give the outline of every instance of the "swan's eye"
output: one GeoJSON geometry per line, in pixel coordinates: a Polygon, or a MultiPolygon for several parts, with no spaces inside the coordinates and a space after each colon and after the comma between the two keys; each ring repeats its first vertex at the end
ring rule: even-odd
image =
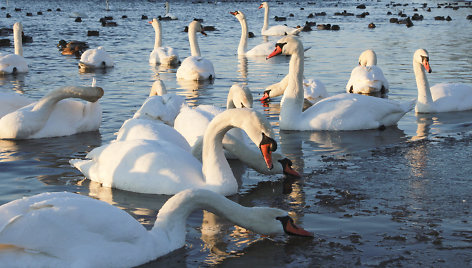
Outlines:
{"type": "Polygon", "coordinates": [[[281,49],[285,46],[284,45],[288,44],[286,42],[284,43],[277,43],[276,42],[275,47],[280,47],[281,49]]]}
{"type": "Polygon", "coordinates": [[[261,145],[269,145],[270,151],[276,151],[277,147],[277,144],[275,140],[267,136],[263,133],[262,134],[262,140],[260,144],[261,145]]]}
{"type": "Polygon", "coordinates": [[[421,56],[423,62],[424,61],[427,60],[425,61],[429,62],[429,57],[425,56],[421,56]]]}

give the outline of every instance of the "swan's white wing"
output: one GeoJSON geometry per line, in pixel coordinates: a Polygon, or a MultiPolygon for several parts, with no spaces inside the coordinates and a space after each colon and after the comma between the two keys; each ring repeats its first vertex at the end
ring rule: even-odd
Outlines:
{"type": "Polygon", "coordinates": [[[260,44],[251,49],[252,50],[247,51],[245,55],[250,57],[253,56],[262,56],[266,57],[274,50],[275,44],[276,43],[270,42],[267,42],[260,44]]]}
{"type": "Polygon", "coordinates": [[[472,87],[466,84],[456,83],[442,83],[431,87],[431,92],[434,103],[435,109],[438,112],[459,111],[472,110],[472,87]]]}
{"type": "Polygon", "coordinates": [[[177,79],[192,80],[202,80],[213,79],[215,78],[215,74],[214,70],[213,65],[210,61],[204,58],[196,56],[191,56],[186,58],[178,69],[176,75],[177,79]]]}
{"type": "Polygon", "coordinates": [[[0,74],[5,73],[5,74],[9,74],[13,73],[15,68],[17,73],[24,73],[29,71],[28,66],[26,61],[22,56],[14,54],[8,54],[6,55],[0,55],[0,74]]]}
{"type": "Polygon", "coordinates": [[[166,94],[162,96],[152,96],[147,98],[138,111],[134,114],[133,118],[147,119],[158,120],[170,125],[173,125],[176,117],[180,111],[182,106],[185,101],[185,97],[174,94],[166,94]]]}
{"type": "Polygon", "coordinates": [[[375,66],[357,66],[352,70],[350,78],[346,86],[346,91],[349,93],[370,93],[381,92],[382,86],[387,93],[389,87],[388,82],[385,77],[382,71],[379,67],[375,66]]]}

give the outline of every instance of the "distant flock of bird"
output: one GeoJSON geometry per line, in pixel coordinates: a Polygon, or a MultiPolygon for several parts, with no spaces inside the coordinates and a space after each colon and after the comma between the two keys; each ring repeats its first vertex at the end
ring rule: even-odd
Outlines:
{"type": "MultiPolygon", "coordinates": [[[[134,266],[147,262],[183,246],[185,242],[185,218],[195,209],[208,208],[224,215],[236,223],[263,234],[285,233],[312,237],[312,234],[295,225],[286,212],[271,208],[245,208],[223,197],[238,192],[238,184],[228,164],[227,158],[239,159],[258,172],[265,174],[283,174],[300,177],[299,173],[293,169],[291,161],[281,154],[275,153],[277,145],[271,125],[263,115],[253,109],[253,95],[245,85],[235,84],[229,90],[226,109],[210,105],[188,106],[182,96],[168,93],[163,82],[159,80],[153,84],[150,95],[133,117],[124,122],[115,140],[94,149],[83,159],[71,159],[70,163],[88,178],[105,186],[139,193],[175,195],[160,209],[153,230],[147,231],[129,215],[114,207],[95,200],[69,193],[47,193],[14,201],[0,207],[0,244],[6,244],[10,248],[0,249],[0,260],[14,264],[18,263],[51,266],[134,266]],[[43,237],[44,230],[48,230],[61,241],[49,237],[43,237]]],[[[383,95],[389,93],[389,84],[377,63],[376,53],[370,49],[363,52],[346,85],[346,93],[329,96],[322,82],[304,76],[304,54],[306,49],[296,36],[302,29],[280,25],[268,27],[269,4],[264,1],[259,7],[265,9],[265,17],[261,35],[283,35],[276,43],[264,43],[247,50],[248,30],[246,19],[242,11],[229,12],[241,23],[241,37],[237,52],[240,56],[252,57],[263,56],[268,59],[280,55],[291,55],[288,73],[280,82],[267,86],[260,101],[266,101],[282,95],[279,125],[281,130],[306,131],[338,131],[380,129],[396,124],[408,112],[414,108],[417,113],[433,113],[472,110],[472,87],[464,84],[440,84],[430,87],[426,74],[431,73],[430,56],[425,49],[418,49],[413,56],[413,65],[418,91],[418,100],[400,102],[370,95],[383,95]]],[[[36,102],[14,93],[0,93],[0,139],[30,139],[69,135],[98,129],[101,121],[101,109],[98,102],[105,92],[93,82],[91,87],[71,86],[53,90],[36,102]],[[79,98],[87,102],[76,101],[69,98],[79,98]]],[[[175,49],[162,45],[161,22],[157,17],[150,22],[155,29],[155,44],[148,63],[177,69],[176,78],[186,80],[212,80],[216,77],[212,62],[202,57],[197,40],[197,32],[205,34],[200,21],[189,22],[188,33],[191,55],[181,61],[175,49]]],[[[113,67],[114,63],[103,47],[89,49],[85,42],[60,40],[59,47],[64,55],[80,55],[79,68],[87,70],[113,67]]],[[[21,23],[14,23],[15,54],[0,55],[0,73],[7,74],[28,72],[27,62],[22,56],[21,23]]],[[[177,19],[169,11],[168,3],[166,18],[177,19]]]]}

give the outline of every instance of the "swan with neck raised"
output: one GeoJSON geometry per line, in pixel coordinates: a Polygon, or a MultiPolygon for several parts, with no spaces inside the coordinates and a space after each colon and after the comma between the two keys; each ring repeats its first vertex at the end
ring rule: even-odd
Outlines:
{"type": "Polygon", "coordinates": [[[289,66],[289,81],[281,102],[280,123],[280,129],[287,130],[356,130],[382,128],[387,126],[394,125],[402,118],[404,114],[413,108],[415,102],[400,103],[396,101],[363,95],[343,93],[326,98],[318,102],[304,111],[302,111],[303,105],[303,83],[304,61],[304,53],[303,46],[300,40],[292,36],[288,36],[281,39],[277,42],[275,50],[268,57],[268,58],[285,53],[291,55],[289,66]]]}
{"type": "Polygon", "coordinates": [[[302,31],[302,27],[297,27],[295,28],[284,25],[280,25],[272,26],[269,29],[269,6],[267,2],[262,2],[260,6],[259,5],[259,9],[264,8],[265,8],[264,17],[264,22],[263,26],[261,30],[261,35],[275,36],[282,35],[297,35],[302,31]]]}
{"type": "Polygon", "coordinates": [[[102,88],[98,87],[68,86],[53,90],[39,100],[9,113],[0,118],[0,139],[31,139],[72,135],[77,133],[97,130],[101,122],[101,108],[97,101],[103,96],[104,92],[102,88]],[[68,98],[79,98],[88,102],[87,104],[79,101],[69,100],[65,100],[68,98]]]}
{"type": "Polygon", "coordinates": [[[165,3],[166,14],[161,18],[164,20],[179,20],[177,19],[179,18],[174,15],[170,13],[170,4],[167,0],[165,3]]]}
{"type": "Polygon", "coordinates": [[[191,212],[201,209],[209,210],[226,218],[237,225],[264,235],[274,235],[285,234],[312,237],[313,234],[294,224],[287,212],[276,208],[262,207],[244,207],[216,193],[200,189],[183,191],[173,196],[160,208],[152,229],[148,230],[126,212],[105,202],[77,194],[65,192],[44,193],[12,201],[0,207],[0,258],[4,267],[134,267],[156,259],[184,246],[186,234],[186,221],[191,212]]]}
{"type": "Polygon", "coordinates": [[[153,17],[153,20],[149,22],[153,27],[155,31],[155,37],[154,48],[150,55],[149,59],[149,63],[155,65],[159,65],[171,67],[177,67],[180,61],[177,51],[171,47],[168,46],[164,47],[162,45],[162,27],[160,21],[153,17]]]}
{"type": "Polygon", "coordinates": [[[13,26],[14,44],[15,54],[4,54],[0,53],[0,74],[8,74],[25,73],[29,71],[28,66],[26,61],[23,56],[22,37],[23,28],[21,22],[16,22],[13,26]]]}
{"type": "Polygon", "coordinates": [[[89,49],[84,52],[81,56],[79,63],[79,69],[83,71],[92,71],[96,69],[103,69],[110,68],[114,66],[114,62],[113,60],[106,51],[104,47],[100,46],[95,49],[89,49]]]}
{"type": "Polygon", "coordinates": [[[372,49],[363,51],[359,57],[359,65],[352,70],[350,78],[346,86],[346,93],[369,94],[374,94],[378,93],[383,94],[387,93],[389,90],[389,84],[382,71],[377,65],[377,58],[376,54],[372,49]]]}
{"type": "Polygon", "coordinates": [[[472,86],[460,83],[440,83],[430,88],[426,74],[426,70],[429,74],[432,72],[429,61],[429,53],[424,49],[419,49],[414,53],[413,60],[413,67],[415,75],[418,92],[418,98],[415,110],[418,113],[429,113],[448,112],[472,110],[472,86]]]}
{"type": "MultiPolygon", "coordinates": [[[[328,93],[326,89],[324,84],[319,80],[315,79],[303,79],[304,104],[304,106],[308,107],[312,105],[318,101],[324,98],[328,97],[328,93]]],[[[287,74],[280,82],[273,84],[269,86],[264,90],[263,95],[260,99],[261,102],[267,102],[276,97],[283,95],[284,92],[288,85],[289,76],[287,74]]]]}
{"type": "Polygon", "coordinates": [[[112,187],[133,192],[157,194],[174,194],[182,190],[192,188],[205,188],[226,195],[235,194],[238,189],[238,184],[224,155],[223,148],[223,138],[226,132],[235,127],[242,128],[253,142],[258,145],[266,163],[267,168],[272,168],[271,152],[276,150],[276,143],[273,137],[273,132],[268,121],[261,114],[246,108],[240,109],[230,109],[216,116],[209,125],[204,135],[203,144],[202,162],[195,158],[191,153],[168,141],[154,140],[141,140],[117,141],[94,149],[86,156],[87,160],[74,159],[69,162],[78,169],[89,179],[101,183],[106,187],[112,187]]]}
{"type": "Polygon", "coordinates": [[[241,36],[238,48],[238,55],[251,57],[252,56],[266,56],[272,51],[275,44],[274,42],[266,42],[258,45],[248,51],[247,49],[248,33],[248,28],[246,18],[244,13],[240,11],[233,12],[229,12],[237,18],[241,25],[241,36]]]}
{"type": "Polygon", "coordinates": [[[186,58],[181,64],[177,71],[176,75],[177,79],[198,81],[203,80],[211,80],[215,78],[215,74],[214,69],[212,62],[202,57],[200,51],[196,35],[196,32],[200,32],[204,35],[206,35],[200,22],[194,20],[189,24],[188,31],[188,35],[191,51],[191,56],[186,58]]]}

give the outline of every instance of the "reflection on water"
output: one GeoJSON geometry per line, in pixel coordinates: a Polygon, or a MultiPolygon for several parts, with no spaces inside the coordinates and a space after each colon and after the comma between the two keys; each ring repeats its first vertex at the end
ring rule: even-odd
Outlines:
{"type": "Polygon", "coordinates": [[[211,86],[214,82],[214,80],[192,81],[194,80],[177,80],[177,82],[181,89],[185,89],[180,94],[186,97],[186,101],[187,103],[190,107],[195,106],[202,104],[199,100],[199,98],[203,95],[205,95],[205,91],[211,89],[211,86]]]}
{"type": "Polygon", "coordinates": [[[472,130],[472,111],[464,111],[460,112],[435,113],[431,114],[416,114],[417,120],[417,128],[416,135],[412,137],[412,140],[416,140],[424,138],[430,137],[430,135],[445,134],[451,134],[468,131],[472,130]]]}
{"type": "Polygon", "coordinates": [[[25,78],[26,74],[22,73],[18,73],[20,74],[10,75],[0,75],[0,86],[1,86],[0,90],[3,89],[10,89],[18,93],[23,94],[24,92],[25,82],[25,78]]]}

